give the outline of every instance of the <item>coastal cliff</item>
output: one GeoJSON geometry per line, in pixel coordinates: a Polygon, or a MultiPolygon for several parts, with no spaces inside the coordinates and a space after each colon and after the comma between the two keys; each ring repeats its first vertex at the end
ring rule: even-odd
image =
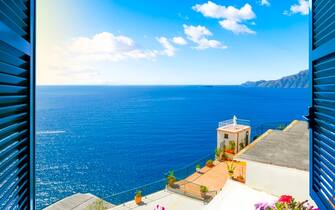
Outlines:
{"type": "Polygon", "coordinates": [[[296,74],[283,77],[277,80],[268,80],[252,81],[248,81],[244,83],[241,84],[241,86],[248,87],[256,87],[275,88],[307,88],[309,83],[308,74],[308,70],[304,70],[296,74]]]}

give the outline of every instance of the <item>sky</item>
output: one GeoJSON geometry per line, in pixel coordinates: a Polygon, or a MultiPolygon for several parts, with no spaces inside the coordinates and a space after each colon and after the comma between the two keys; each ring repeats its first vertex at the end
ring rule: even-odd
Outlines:
{"type": "Polygon", "coordinates": [[[233,85],[248,81],[276,79],[308,68],[308,21],[309,5],[307,0],[214,0],[208,1],[194,0],[51,0],[37,0],[37,85],[205,85],[233,85]]]}

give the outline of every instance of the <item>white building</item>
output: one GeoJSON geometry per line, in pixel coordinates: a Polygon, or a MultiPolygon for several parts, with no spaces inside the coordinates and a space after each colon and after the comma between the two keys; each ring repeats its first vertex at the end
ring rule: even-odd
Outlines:
{"type": "Polygon", "coordinates": [[[223,121],[219,123],[219,127],[217,129],[217,148],[225,148],[225,150],[231,153],[236,154],[245,147],[250,144],[250,139],[251,131],[250,122],[246,120],[243,120],[237,119],[235,115],[232,120],[229,120],[223,121]]]}
{"type": "Polygon", "coordinates": [[[276,196],[285,195],[291,195],[300,201],[307,200],[311,200],[309,194],[309,174],[308,170],[309,164],[309,134],[307,122],[301,121],[294,121],[283,130],[270,130],[265,133],[234,157],[235,160],[246,162],[246,185],[255,189],[269,193],[276,196]]]}

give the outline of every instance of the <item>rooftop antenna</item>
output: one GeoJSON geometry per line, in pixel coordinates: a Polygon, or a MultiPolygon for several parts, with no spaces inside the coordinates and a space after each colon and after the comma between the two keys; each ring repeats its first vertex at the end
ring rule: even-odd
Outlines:
{"type": "Polygon", "coordinates": [[[235,128],[237,124],[237,118],[234,114],[233,119],[233,127],[235,128]]]}

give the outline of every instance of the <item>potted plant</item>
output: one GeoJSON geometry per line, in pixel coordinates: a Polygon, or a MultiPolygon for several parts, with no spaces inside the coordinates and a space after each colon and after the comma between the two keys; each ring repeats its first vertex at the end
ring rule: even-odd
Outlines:
{"type": "Polygon", "coordinates": [[[135,203],[138,205],[142,203],[142,192],[138,190],[137,192],[136,190],[134,201],[135,199],[135,203]]]}
{"type": "Polygon", "coordinates": [[[205,186],[201,185],[200,188],[201,197],[205,198],[206,196],[206,192],[207,194],[208,190],[207,186],[205,186]]]}
{"type": "Polygon", "coordinates": [[[230,150],[232,154],[235,154],[236,143],[233,141],[229,141],[230,150]]]}
{"type": "Polygon", "coordinates": [[[221,162],[225,160],[226,158],[225,149],[223,148],[217,148],[215,151],[215,155],[217,160],[221,162]]]}
{"type": "Polygon", "coordinates": [[[229,163],[226,163],[227,167],[228,174],[231,178],[233,176],[235,169],[235,167],[232,161],[229,165],[229,163]]]}
{"type": "Polygon", "coordinates": [[[214,165],[213,160],[209,159],[208,161],[207,159],[206,166],[210,168],[214,167],[214,165]]]}
{"type": "Polygon", "coordinates": [[[201,169],[201,168],[200,164],[197,164],[196,166],[196,170],[198,173],[201,169]]]}
{"type": "Polygon", "coordinates": [[[228,160],[229,159],[228,155],[224,152],[222,152],[222,161],[228,160]]]}
{"type": "Polygon", "coordinates": [[[169,173],[167,177],[167,182],[170,187],[174,187],[175,181],[176,183],[176,178],[174,174],[174,171],[169,171],[169,173]]]}
{"type": "Polygon", "coordinates": [[[235,178],[233,177],[234,180],[242,183],[245,183],[245,180],[243,176],[241,175],[240,175],[235,178]]]}
{"type": "Polygon", "coordinates": [[[221,148],[216,148],[215,152],[215,156],[217,160],[220,160],[223,152],[223,149],[221,148]]]}

